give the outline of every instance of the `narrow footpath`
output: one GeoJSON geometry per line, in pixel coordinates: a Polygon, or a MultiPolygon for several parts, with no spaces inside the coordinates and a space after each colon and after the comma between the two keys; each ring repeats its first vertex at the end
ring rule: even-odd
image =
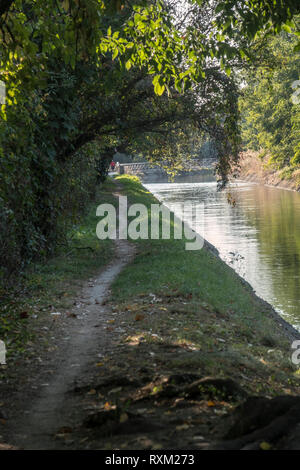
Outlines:
{"type": "MultiPolygon", "coordinates": [[[[105,301],[110,293],[110,285],[122,270],[134,257],[135,247],[126,240],[114,240],[114,257],[110,263],[92,283],[88,283],[74,303],[73,311],[69,312],[69,316],[74,315],[74,321],[62,325],[63,330],[61,336],[63,340],[55,354],[47,365],[53,374],[49,378],[48,383],[40,384],[38,396],[30,404],[30,391],[24,390],[23,410],[19,412],[15,420],[6,422],[6,431],[10,438],[9,442],[19,449],[56,449],[60,447],[56,437],[60,430],[72,429],[72,425],[79,419],[80,412],[77,408],[76,397],[70,393],[76,386],[80,386],[88,380],[90,370],[107,354],[118,354],[114,345],[118,336],[118,332],[114,332],[114,339],[107,329],[107,325],[111,318],[105,307],[105,301]],[[85,304],[84,314],[78,317],[78,306],[82,307],[85,304]]],[[[118,197],[118,192],[113,194],[118,197]]]]}

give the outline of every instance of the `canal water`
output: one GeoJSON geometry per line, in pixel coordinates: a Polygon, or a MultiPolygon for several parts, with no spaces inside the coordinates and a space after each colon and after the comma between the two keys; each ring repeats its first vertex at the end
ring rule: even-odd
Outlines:
{"type": "Polygon", "coordinates": [[[193,201],[193,205],[204,204],[204,215],[197,223],[196,230],[218,249],[221,257],[224,261],[235,269],[237,273],[250,283],[256,293],[271,304],[284,318],[300,331],[300,194],[292,191],[264,186],[254,183],[238,181],[231,184],[224,191],[218,192],[216,183],[211,177],[191,176],[177,177],[174,183],[164,182],[144,182],[144,184],[153,194],[176,214],[186,200],[193,201]]]}

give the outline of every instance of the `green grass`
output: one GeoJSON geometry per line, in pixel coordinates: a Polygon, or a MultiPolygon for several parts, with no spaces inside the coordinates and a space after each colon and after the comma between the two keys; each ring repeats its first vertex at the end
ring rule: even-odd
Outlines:
{"type": "MultiPolygon", "coordinates": [[[[122,302],[136,297],[141,294],[153,293],[159,296],[170,292],[198,302],[212,311],[230,315],[247,337],[252,338],[254,329],[258,338],[262,338],[267,331],[272,339],[274,326],[274,322],[262,307],[261,303],[256,300],[251,291],[241,280],[231,268],[205,248],[195,251],[185,251],[185,240],[171,240],[138,240],[139,253],[132,264],[126,267],[113,285],[114,300],[122,302]]],[[[124,175],[118,179],[122,184],[130,202],[144,203],[150,210],[150,205],[159,202],[140,183],[137,178],[124,175]]],[[[275,337],[274,342],[278,342],[275,337]]]]}

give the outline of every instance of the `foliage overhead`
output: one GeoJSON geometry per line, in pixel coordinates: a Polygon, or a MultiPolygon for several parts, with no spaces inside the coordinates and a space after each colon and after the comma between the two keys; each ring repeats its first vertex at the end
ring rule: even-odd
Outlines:
{"type": "Polygon", "coordinates": [[[0,6],[0,79],[6,84],[7,98],[1,109],[0,124],[0,254],[4,277],[34,257],[49,253],[60,239],[67,223],[74,222],[85,201],[91,197],[96,180],[95,167],[99,168],[99,157],[107,162],[116,149],[142,154],[151,160],[163,162],[168,167],[180,168],[181,163],[196,150],[202,138],[209,135],[214,139],[220,158],[217,172],[224,183],[232,164],[237,161],[239,145],[237,74],[253,62],[253,44],[282,29],[291,30],[291,34],[299,34],[295,16],[299,9],[297,2],[261,1],[173,0],[2,0],[0,6]]]}
{"type": "Polygon", "coordinates": [[[269,154],[269,163],[279,169],[285,167],[291,171],[299,169],[300,161],[300,101],[298,97],[300,90],[299,72],[300,66],[300,58],[299,53],[295,53],[295,39],[285,32],[269,40],[264,49],[268,59],[262,66],[254,70],[245,78],[247,85],[243,90],[243,94],[240,100],[240,104],[242,119],[242,133],[244,144],[247,148],[269,154]]]}

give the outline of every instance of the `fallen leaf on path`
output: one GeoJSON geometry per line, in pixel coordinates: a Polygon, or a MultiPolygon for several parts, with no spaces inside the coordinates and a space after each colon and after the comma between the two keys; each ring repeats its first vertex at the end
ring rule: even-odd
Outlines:
{"type": "Polygon", "coordinates": [[[128,420],[128,416],[127,413],[122,413],[120,417],[120,423],[123,423],[127,421],[128,420]]]}
{"type": "Polygon", "coordinates": [[[190,426],[187,424],[184,424],[176,426],[176,430],[179,431],[181,431],[189,429],[190,426]]]}
{"type": "Polygon", "coordinates": [[[76,318],[77,318],[77,315],[75,313],[71,312],[66,312],[67,317],[76,318]]]}
{"type": "Polygon", "coordinates": [[[260,448],[263,450],[269,450],[271,449],[271,445],[267,442],[264,442],[260,443],[260,448]]]}
{"type": "Polygon", "coordinates": [[[59,429],[57,434],[66,434],[74,432],[72,431],[74,430],[70,427],[68,426],[64,426],[59,429]]]}
{"type": "Polygon", "coordinates": [[[163,445],[161,444],[155,444],[152,446],[152,450],[159,450],[163,449],[163,445]]]}
{"type": "Polygon", "coordinates": [[[0,443],[0,451],[3,450],[17,450],[17,448],[11,445],[3,443],[0,443]]]}
{"type": "Polygon", "coordinates": [[[108,394],[120,393],[118,392],[122,391],[122,387],[117,387],[113,389],[108,392],[108,394]]]}
{"type": "Polygon", "coordinates": [[[146,317],[144,315],[138,314],[135,316],[135,321],[140,321],[144,319],[146,317]]]}

